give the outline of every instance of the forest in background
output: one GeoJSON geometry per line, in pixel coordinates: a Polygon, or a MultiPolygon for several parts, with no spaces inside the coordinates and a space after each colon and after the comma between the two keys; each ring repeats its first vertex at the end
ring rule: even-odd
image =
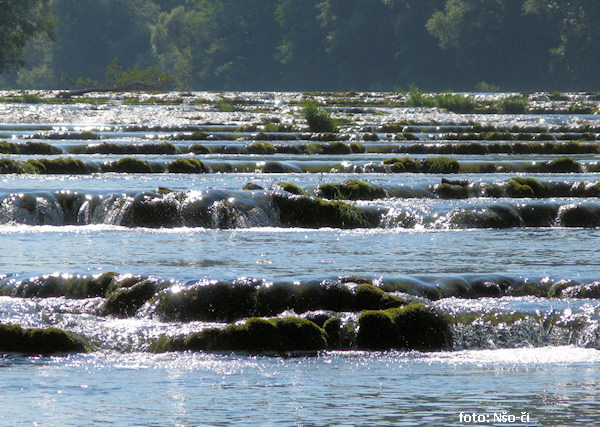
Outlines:
{"type": "Polygon", "coordinates": [[[148,76],[160,76],[163,88],[194,90],[397,90],[416,86],[426,90],[494,91],[567,90],[600,90],[600,2],[595,0],[186,0],[0,0],[0,50],[0,88],[48,89],[109,84],[116,71],[135,73],[149,70],[148,76]]]}

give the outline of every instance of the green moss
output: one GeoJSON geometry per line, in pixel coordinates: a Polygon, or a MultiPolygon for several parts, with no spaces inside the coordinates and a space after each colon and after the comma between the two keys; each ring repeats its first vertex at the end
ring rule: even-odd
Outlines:
{"type": "Polygon", "coordinates": [[[435,192],[438,197],[446,199],[461,199],[470,197],[469,196],[468,186],[459,185],[455,185],[448,183],[442,183],[435,186],[434,189],[435,192]]]}
{"type": "Polygon", "coordinates": [[[115,165],[115,171],[121,173],[151,173],[152,170],[148,162],[135,158],[127,157],[118,160],[115,165]]]}
{"type": "Polygon", "coordinates": [[[363,349],[384,350],[393,348],[426,351],[444,350],[452,348],[452,335],[447,318],[435,310],[420,304],[411,304],[401,308],[392,308],[382,311],[366,311],[361,314],[358,320],[359,328],[357,339],[358,347],[363,349]]]}
{"type": "Polygon", "coordinates": [[[304,148],[304,150],[306,154],[322,154],[324,150],[322,145],[321,144],[311,143],[312,144],[307,144],[304,148]]]}
{"type": "Polygon", "coordinates": [[[564,208],[560,212],[560,222],[562,226],[569,227],[586,227],[588,228],[600,226],[600,209],[596,206],[577,205],[564,208]]]}
{"type": "Polygon", "coordinates": [[[322,152],[329,155],[336,154],[351,154],[351,148],[343,142],[335,141],[328,144],[322,145],[322,152]]]}
{"type": "Polygon", "coordinates": [[[248,152],[252,154],[274,154],[276,153],[276,149],[272,144],[265,142],[257,142],[250,144],[247,148],[248,152]]]}
{"type": "Polygon", "coordinates": [[[351,151],[353,154],[364,153],[366,152],[366,148],[362,144],[358,143],[351,143],[349,146],[351,151]]]}
{"type": "Polygon", "coordinates": [[[407,157],[401,158],[395,158],[385,159],[383,162],[384,165],[391,165],[391,171],[396,173],[409,172],[418,172],[419,168],[418,162],[414,159],[407,157]]]}
{"type": "Polygon", "coordinates": [[[220,100],[215,103],[215,107],[218,111],[223,112],[235,112],[235,108],[230,101],[220,100]]]}
{"type": "Polygon", "coordinates": [[[0,153],[5,154],[16,154],[19,152],[17,147],[16,144],[7,142],[5,141],[0,141],[0,153]]]}
{"type": "Polygon", "coordinates": [[[508,180],[508,192],[511,197],[515,197],[534,198],[532,197],[540,198],[547,197],[549,193],[549,188],[538,180],[533,178],[526,178],[516,177],[508,180]]]}
{"type": "Polygon", "coordinates": [[[311,351],[317,351],[327,348],[326,333],[314,323],[304,319],[287,317],[271,319],[251,318],[241,325],[230,325],[223,329],[208,329],[201,332],[192,334],[183,339],[170,339],[162,338],[154,342],[149,351],[154,352],[181,350],[202,351],[236,351],[254,353],[275,352],[279,353],[311,351]]]}
{"type": "Polygon", "coordinates": [[[563,296],[563,292],[564,290],[576,285],[576,284],[569,280],[562,280],[556,283],[555,283],[549,288],[547,297],[550,298],[562,298],[563,296]]]}
{"type": "Polygon", "coordinates": [[[434,157],[423,160],[421,167],[421,171],[425,173],[447,174],[452,173],[458,173],[460,169],[459,163],[454,159],[446,157],[434,157]]]}
{"type": "Polygon", "coordinates": [[[45,159],[41,159],[37,160],[38,164],[43,166],[43,170],[39,170],[40,173],[53,174],[87,174],[97,171],[94,167],[85,163],[80,160],[71,158],[59,158],[51,160],[45,159]]]}
{"type": "Polygon", "coordinates": [[[167,165],[167,169],[169,173],[181,173],[186,174],[205,173],[209,171],[204,164],[200,160],[191,158],[181,158],[172,162],[167,165]]]}
{"type": "Polygon", "coordinates": [[[10,352],[46,355],[61,353],[87,352],[90,348],[89,344],[82,338],[70,333],[55,328],[41,329],[25,329],[17,325],[5,324],[0,324],[0,352],[10,352]]]}
{"type": "Polygon", "coordinates": [[[211,150],[206,146],[201,144],[194,144],[189,147],[189,151],[195,154],[201,155],[202,154],[210,154],[211,150]]]}
{"type": "Polygon", "coordinates": [[[122,288],[110,294],[99,311],[104,315],[110,315],[122,318],[132,316],[142,307],[144,303],[152,298],[156,291],[155,284],[149,280],[144,280],[136,284],[129,288],[122,288]]]}
{"type": "Polygon", "coordinates": [[[274,283],[272,284],[262,286],[257,289],[255,301],[255,315],[264,316],[273,316],[281,313],[286,310],[295,308],[295,297],[297,286],[290,283],[274,283]]]}
{"type": "Polygon", "coordinates": [[[18,162],[14,160],[6,158],[2,158],[0,161],[0,174],[17,174],[26,173],[23,162],[18,162]]]}
{"type": "Polygon", "coordinates": [[[545,164],[543,168],[545,172],[556,173],[576,173],[581,171],[581,165],[571,157],[561,157],[553,160],[545,164]]]}
{"type": "Polygon", "coordinates": [[[78,277],[65,279],[62,284],[62,295],[68,298],[79,299],[102,297],[106,295],[107,290],[115,280],[116,273],[112,272],[108,272],[96,277],[90,276],[78,277]]]}
{"type": "Polygon", "coordinates": [[[79,134],[79,139],[92,140],[97,140],[101,138],[101,136],[92,132],[92,131],[87,130],[89,131],[84,131],[79,134]]]}
{"type": "Polygon", "coordinates": [[[390,294],[370,284],[365,283],[361,283],[353,288],[354,302],[354,311],[369,310],[384,310],[389,308],[405,306],[405,300],[390,294]]]}
{"type": "Polygon", "coordinates": [[[290,193],[298,195],[307,196],[308,196],[308,193],[298,186],[298,185],[291,183],[280,182],[276,184],[283,190],[290,193]]]}
{"type": "Polygon", "coordinates": [[[255,302],[256,286],[249,284],[233,284],[225,282],[217,282],[182,290],[178,292],[166,291],[157,298],[156,314],[163,320],[192,321],[198,320],[205,321],[232,321],[253,316],[255,302]]]}
{"type": "Polygon", "coordinates": [[[350,204],[339,201],[324,201],[319,199],[308,197],[294,196],[288,197],[282,194],[273,194],[273,201],[280,211],[280,220],[284,226],[318,228],[325,227],[348,228],[357,228],[374,226],[379,223],[380,219],[378,214],[371,215],[368,211],[362,210],[350,204]]]}
{"type": "Polygon", "coordinates": [[[346,200],[373,200],[387,197],[386,191],[381,187],[366,183],[365,181],[359,180],[350,180],[340,184],[324,184],[318,187],[317,191],[317,195],[332,200],[337,200],[341,199],[346,200]]]}

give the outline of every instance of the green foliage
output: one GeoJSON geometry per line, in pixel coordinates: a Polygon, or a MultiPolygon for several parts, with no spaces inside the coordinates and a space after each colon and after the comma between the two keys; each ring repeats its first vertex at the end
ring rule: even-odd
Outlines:
{"type": "Polygon", "coordinates": [[[526,97],[518,96],[509,96],[511,97],[504,98],[498,102],[498,106],[501,112],[507,114],[521,114],[526,112],[528,103],[528,99],[526,97]]]}
{"type": "Polygon", "coordinates": [[[337,127],[334,121],[331,117],[331,113],[327,110],[319,107],[313,103],[308,103],[302,110],[302,114],[307,122],[310,132],[337,132],[337,127]]]}
{"type": "Polygon", "coordinates": [[[170,74],[163,72],[159,72],[155,66],[153,66],[140,70],[137,64],[133,67],[129,67],[125,68],[120,65],[118,58],[114,58],[106,71],[106,80],[108,84],[119,88],[153,90],[161,90],[169,87],[173,84],[174,79],[170,74]]]}
{"type": "Polygon", "coordinates": [[[409,95],[408,96],[407,105],[413,107],[431,107],[434,105],[434,101],[432,98],[426,97],[424,95],[417,87],[413,85],[410,89],[409,95]]]}
{"type": "Polygon", "coordinates": [[[220,100],[215,103],[215,107],[218,111],[225,112],[233,112],[235,111],[235,107],[231,104],[231,102],[224,100],[220,100]]]}
{"type": "Polygon", "coordinates": [[[24,64],[24,49],[26,45],[31,39],[52,37],[53,33],[54,22],[49,12],[49,8],[51,4],[51,0],[3,0],[0,5],[0,73],[9,68],[20,66],[24,64]]]}
{"type": "Polygon", "coordinates": [[[455,113],[470,113],[475,110],[476,104],[472,97],[468,96],[447,94],[443,94],[435,97],[434,102],[436,107],[446,109],[455,113]]]}

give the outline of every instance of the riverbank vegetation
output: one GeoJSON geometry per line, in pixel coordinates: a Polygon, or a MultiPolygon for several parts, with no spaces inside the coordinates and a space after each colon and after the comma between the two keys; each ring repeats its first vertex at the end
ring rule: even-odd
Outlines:
{"type": "MultiPolygon", "coordinates": [[[[102,86],[121,81],[132,83],[127,77],[150,78],[162,88],[225,90],[390,90],[415,86],[430,90],[452,89],[459,91],[588,90],[598,87],[600,54],[594,43],[599,35],[600,6],[594,2],[542,0],[506,0],[490,1],[462,0],[370,0],[366,1],[324,0],[291,1],[287,0],[38,0],[26,2],[9,1],[1,20],[10,31],[4,32],[0,52],[0,88],[66,88],[102,86]]],[[[411,100],[415,106],[433,105],[463,112],[475,108],[470,99],[447,96],[431,100],[413,90],[411,100]]],[[[508,98],[501,108],[502,112],[523,112],[526,106],[522,98],[508,98]]]]}

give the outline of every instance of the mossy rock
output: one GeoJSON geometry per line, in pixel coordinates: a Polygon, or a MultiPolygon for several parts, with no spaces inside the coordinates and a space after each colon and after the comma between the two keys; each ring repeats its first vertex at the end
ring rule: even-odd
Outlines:
{"type": "Polygon", "coordinates": [[[85,352],[90,349],[89,344],[82,338],[70,333],[55,328],[41,329],[25,329],[17,325],[5,324],[0,324],[0,352],[11,352],[38,355],[47,355],[65,353],[72,353],[85,352]]]}
{"type": "Polygon", "coordinates": [[[251,183],[246,183],[242,188],[242,190],[248,191],[259,190],[263,190],[265,189],[261,186],[257,184],[251,183]]]}
{"type": "Polygon", "coordinates": [[[64,296],[68,298],[81,299],[99,297],[103,297],[106,295],[109,288],[113,283],[117,274],[113,272],[108,272],[98,276],[89,276],[67,280],[64,283],[64,296]]]}
{"type": "Polygon", "coordinates": [[[596,299],[600,298],[600,282],[595,282],[590,284],[576,285],[568,287],[562,290],[560,294],[562,298],[592,299],[596,299]]]}
{"type": "Polygon", "coordinates": [[[322,150],[323,154],[327,154],[331,155],[338,154],[338,155],[345,154],[351,154],[352,152],[350,147],[344,143],[339,141],[335,141],[328,144],[322,145],[322,150]]]}
{"type": "Polygon", "coordinates": [[[189,158],[181,158],[172,162],[167,165],[167,169],[169,173],[195,174],[200,173],[204,173],[208,172],[208,170],[204,163],[197,159],[189,158]]]}
{"type": "Polygon", "coordinates": [[[27,142],[24,144],[18,144],[18,152],[21,154],[29,154],[52,155],[61,154],[64,152],[57,147],[51,145],[47,143],[41,142],[27,142]]]}
{"type": "Polygon", "coordinates": [[[211,151],[207,146],[200,144],[193,144],[187,149],[191,152],[198,155],[209,154],[211,153],[211,151]]]}
{"type": "Polygon", "coordinates": [[[392,158],[384,160],[383,163],[385,165],[391,165],[391,171],[397,173],[402,173],[406,172],[411,173],[415,173],[419,171],[419,163],[414,159],[407,157],[401,158],[392,158]]]}
{"type": "Polygon", "coordinates": [[[575,206],[566,207],[560,211],[560,222],[562,226],[569,227],[600,227],[600,207],[596,206],[582,205],[577,205],[575,206]]]}
{"type": "Polygon", "coordinates": [[[308,154],[322,154],[324,150],[323,145],[315,143],[311,143],[304,146],[303,147],[305,153],[308,154]]]}
{"type": "Polygon", "coordinates": [[[247,149],[249,153],[254,154],[274,154],[276,153],[276,149],[272,144],[265,142],[256,142],[249,145],[248,145],[247,149]]]}
{"type": "Polygon", "coordinates": [[[26,173],[23,163],[10,159],[6,158],[2,158],[0,161],[0,174],[17,174],[26,173]]]}
{"type": "Polygon", "coordinates": [[[114,166],[116,172],[123,173],[151,173],[152,169],[149,163],[136,158],[127,157],[118,160],[114,166]]]}
{"type": "Polygon", "coordinates": [[[177,200],[168,195],[164,196],[160,196],[156,194],[140,193],[134,199],[129,210],[123,218],[122,225],[134,227],[138,227],[161,228],[165,227],[169,228],[181,225],[182,221],[177,200]]]}
{"type": "Polygon", "coordinates": [[[149,280],[144,280],[128,288],[122,288],[110,294],[100,309],[101,315],[110,315],[121,318],[134,316],[137,311],[149,300],[153,297],[157,290],[155,284],[149,280]]]}
{"type": "Polygon", "coordinates": [[[543,198],[549,196],[549,190],[547,186],[535,178],[526,178],[516,177],[508,180],[508,192],[511,197],[536,198],[543,198]]]}
{"type": "Polygon", "coordinates": [[[380,214],[360,209],[350,204],[338,201],[326,201],[316,198],[301,196],[281,194],[272,194],[273,201],[280,212],[280,221],[284,226],[293,227],[298,227],[319,228],[324,227],[347,228],[358,228],[373,227],[380,223],[380,214]]]}
{"type": "Polygon", "coordinates": [[[362,283],[351,289],[354,297],[354,311],[371,310],[383,310],[395,307],[400,307],[406,304],[404,300],[388,293],[370,284],[362,283]]]}
{"type": "Polygon", "coordinates": [[[154,352],[190,350],[194,351],[219,352],[226,351],[243,352],[255,354],[262,353],[269,353],[312,352],[327,349],[327,343],[325,331],[312,322],[305,319],[287,317],[271,319],[251,318],[241,325],[229,325],[223,329],[209,329],[190,335],[183,339],[159,339],[150,347],[150,351],[154,352]]]}
{"type": "Polygon", "coordinates": [[[283,190],[289,193],[297,195],[308,196],[308,193],[306,192],[297,185],[292,183],[280,182],[276,184],[283,190]]]}
{"type": "Polygon", "coordinates": [[[255,297],[255,315],[262,316],[272,316],[277,315],[289,309],[293,309],[295,306],[295,302],[297,286],[291,283],[272,283],[274,284],[264,285],[257,289],[255,297]]]}
{"type": "Polygon", "coordinates": [[[392,308],[382,311],[364,311],[358,319],[359,329],[357,340],[359,348],[376,350],[399,349],[427,351],[447,350],[453,347],[452,335],[447,318],[435,310],[420,304],[411,304],[401,308],[392,308]]]}
{"type": "MultiPolygon", "coordinates": [[[[6,142],[8,141],[0,141],[0,153],[5,154],[18,154],[19,152],[19,148],[18,150],[17,144],[6,142]]],[[[1,159],[4,160],[6,159],[1,159]]]]}
{"type": "Polygon", "coordinates": [[[459,163],[454,159],[446,157],[431,157],[423,160],[421,164],[421,171],[425,173],[447,174],[454,173],[458,173],[460,169],[459,163]]]}
{"type": "Polygon", "coordinates": [[[382,187],[371,184],[361,180],[350,180],[343,183],[340,187],[340,191],[343,199],[350,200],[372,200],[384,198],[388,195],[382,187]]]}
{"type": "Polygon", "coordinates": [[[470,197],[469,196],[468,186],[459,185],[455,185],[447,183],[442,183],[434,186],[434,191],[437,196],[444,199],[462,199],[470,197]]]}
{"type": "Polygon", "coordinates": [[[365,153],[366,152],[366,148],[362,144],[358,143],[350,143],[349,147],[352,153],[355,154],[365,153]]]}
{"type": "Polygon", "coordinates": [[[553,160],[543,165],[543,171],[551,173],[576,173],[581,172],[581,165],[571,157],[561,157],[553,160]]]}
{"type": "Polygon", "coordinates": [[[78,159],[68,158],[58,158],[53,160],[45,159],[40,159],[36,161],[43,166],[43,170],[38,171],[41,173],[50,174],[87,174],[98,171],[97,169],[90,166],[78,159]]]}
{"type": "Polygon", "coordinates": [[[571,287],[579,285],[577,283],[570,280],[562,280],[555,283],[549,288],[547,296],[549,298],[563,298],[563,291],[571,287]]]}
{"type": "Polygon", "coordinates": [[[255,302],[256,286],[245,284],[233,284],[228,282],[220,281],[175,292],[168,290],[159,295],[157,299],[156,313],[161,319],[169,321],[233,321],[252,316],[255,310],[255,302]]]}

